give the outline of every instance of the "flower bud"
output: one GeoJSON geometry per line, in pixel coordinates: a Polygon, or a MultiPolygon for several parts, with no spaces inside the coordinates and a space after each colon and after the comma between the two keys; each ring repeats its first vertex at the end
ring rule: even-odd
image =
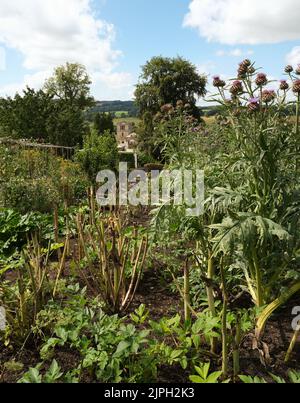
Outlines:
{"type": "Polygon", "coordinates": [[[213,86],[218,88],[222,88],[225,87],[226,84],[225,81],[221,80],[219,76],[215,76],[214,78],[213,76],[213,86]]]}
{"type": "Polygon", "coordinates": [[[249,68],[251,65],[252,64],[250,60],[249,59],[245,59],[240,65],[245,66],[243,67],[249,68]]]}
{"type": "Polygon", "coordinates": [[[177,108],[183,108],[184,106],[184,102],[182,100],[178,100],[176,104],[177,108]]]}
{"type": "Polygon", "coordinates": [[[172,104],[166,104],[161,107],[161,112],[164,113],[169,113],[173,112],[174,108],[173,108],[172,104]]]}
{"type": "Polygon", "coordinates": [[[289,85],[287,81],[285,80],[281,80],[280,83],[280,90],[285,91],[289,90],[289,85]]]}
{"type": "Polygon", "coordinates": [[[257,76],[256,80],[255,81],[256,85],[259,87],[265,86],[268,82],[268,80],[266,74],[262,73],[259,73],[257,76]]]}
{"type": "Polygon", "coordinates": [[[295,82],[294,80],[293,87],[293,92],[296,94],[300,94],[300,80],[296,80],[295,82]]]}
{"type": "Polygon", "coordinates": [[[235,80],[237,81],[234,81],[230,89],[230,93],[233,95],[238,95],[242,93],[243,93],[243,86],[241,81],[235,80]]]}
{"type": "Polygon", "coordinates": [[[262,92],[262,96],[261,98],[264,103],[269,103],[273,101],[276,97],[276,94],[274,90],[265,90],[262,92]]]}
{"type": "Polygon", "coordinates": [[[294,70],[292,66],[291,65],[287,65],[285,68],[285,72],[289,74],[293,72],[294,70]]]}
{"type": "Polygon", "coordinates": [[[259,104],[259,99],[257,98],[251,98],[250,100],[249,98],[248,108],[251,112],[255,112],[259,110],[260,105],[259,104]]]}

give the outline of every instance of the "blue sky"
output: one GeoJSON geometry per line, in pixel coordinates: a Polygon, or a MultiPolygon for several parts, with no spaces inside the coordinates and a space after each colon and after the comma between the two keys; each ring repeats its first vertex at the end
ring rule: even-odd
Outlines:
{"type": "Polygon", "coordinates": [[[246,57],[253,59],[273,78],[282,79],[282,69],[287,62],[294,64],[300,63],[300,0],[238,0],[137,0],[0,0],[0,95],[11,95],[28,85],[39,88],[57,65],[70,61],[85,64],[93,80],[93,93],[97,99],[131,99],[142,65],[153,56],[160,55],[173,57],[179,55],[191,60],[201,72],[210,75],[220,74],[231,78],[239,61],[246,57]]]}

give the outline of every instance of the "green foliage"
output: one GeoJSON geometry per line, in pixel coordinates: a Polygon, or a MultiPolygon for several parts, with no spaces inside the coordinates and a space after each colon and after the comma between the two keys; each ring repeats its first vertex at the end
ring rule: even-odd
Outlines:
{"type": "Polygon", "coordinates": [[[156,144],[161,133],[154,133],[155,126],[154,117],[161,112],[161,108],[167,105],[175,108],[179,102],[189,110],[189,114],[200,121],[200,110],[196,105],[197,97],[205,95],[206,77],[199,75],[195,66],[186,60],[179,57],[173,58],[154,57],[143,66],[139,84],[137,85],[135,93],[136,102],[139,108],[142,121],[138,129],[139,141],[139,146],[142,152],[149,154],[159,161],[162,157],[160,147],[156,144]]]}
{"type": "Polygon", "coordinates": [[[61,379],[63,375],[59,366],[56,360],[54,359],[48,370],[43,375],[39,372],[43,364],[39,364],[34,368],[30,368],[28,372],[24,374],[22,378],[17,382],[19,383],[26,383],[24,384],[33,383],[44,383],[48,384],[55,383],[61,379]]]}
{"type": "Polygon", "coordinates": [[[114,316],[108,316],[100,309],[98,301],[87,301],[84,290],[79,293],[78,286],[69,288],[69,294],[73,296],[61,306],[51,303],[45,311],[40,312],[36,325],[35,332],[44,334],[45,342],[41,350],[41,358],[47,360],[52,357],[56,350],[61,347],[75,349],[81,356],[76,372],[78,373],[77,380],[78,382],[87,370],[93,378],[101,382],[142,382],[151,381],[156,374],[156,366],[153,359],[145,348],[148,342],[149,330],[139,330],[131,324],[126,324],[124,320],[114,316]],[[52,334],[51,338],[46,338],[46,334],[52,334]]]}
{"type": "Polygon", "coordinates": [[[257,376],[253,377],[249,376],[245,376],[241,375],[240,377],[239,375],[240,380],[244,383],[251,384],[265,384],[267,383],[264,379],[257,376]]]}
{"type": "Polygon", "coordinates": [[[0,170],[1,174],[0,185],[0,205],[3,207],[13,208],[25,214],[30,211],[51,212],[56,204],[74,205],[85,196],[89,182],[87,177],[80,168],[78,164],[53,156],[47,151],[42,151],[15,149],[7,149],[0,146],[0,170]]]}
{"type": "MultiPolygon", "coordinates": [[[[240,380],[244,383],[257,383],[266,384],[267,382],[265,379],[257,376],[254,377],[241,375],[240,377],[239,375],[240,380]]],[[[295,384],[300,383],[300,373],[296,371],[292,370],[289,370],[287,376],[289,380],[288,384],[289,383],[295,384]]],[[[279,376],[270,373],[271,378],[273,379],[275,383],[279,384],[283,384],[287,383],[286,380],[279,376]]]]}
{"type": "Polygon", "coordinates": [[[111,170],[116,171],[118,162],[118,154],[116,138],[111,134],[106,132],[101,136],[94,130],[92,130],[91,133],[84,138],[84,142],[83,149],[76,152],[75,159],[81,166],[82,168],[87,174],[91,182],[95,182],[98,172],[102,170],[111,170]]]}
{"type": "Polygon", "coordinates": [[[121,162],[126,162],[128,164],[128,168],[130,169],[134,169],[135,167],[135,157],[133,153],[131,152],[123,152],[119,154],[120,163],[121,162]]]}
{"type": "Polygon", "coordinates": [[[207,364],[202,364],[199,366],[195,366],[195,369],[198,375],[193,375],[189,377],[190,381],[194,383],[199,383],[214,384],[219,383],[218,381],[222,374],[222,371],[212,372],[214,373],[209,373],[210,369],[210,363],[205,363],[207,364]]]}
{"type": "Polygon", "coordinates": [[[31,139],[49,141],[50,138],[49,133],[47,128],[49,116],[54,113],[52,97],[41,90],[37,91],[28,87],[23,92],[22,96],[17,93],[14,98],[7,97],[7,99],[1,98],[0,101],[0,124],[2,135],[15,138],[24,139],[31,139]]]}
{"type": "Polygon", "coordinates": [[[150,321],[150,325],[161,341],[152,345],[151,348],[152,354],[158,356],[161,362],[166,362],[169,366],[179,363],[184,370],[200,361],[199,359],[206,356],[206,347],[211,337],[215,337],[219,338],[220,334],[220,318],[213,318],[209,313],[205,313],[201,313],[196,321],[192,325],[192,327],[190,322],[182,323],[181,317],[177,315],[171,318],[164,318],[157,322],[150,321]]]}
{"type": "MultiPolygon", "coordinates": [[[[142,67],[141,81],[137,86],[135,94],[136,102],[139,107],[142,116],[147,112],[151,112],[153,115],[160,111],[161,106],[168,104],[175,106],[179,100],[189,104],[195,107],[196,101],[195,96],[201,96],[205,95],[206,78],[198,74],[194,65],[180,57],[172,58],[154,57],[142,67]]],[[[195,113],[198,113],[195,108],[195,113]]]]}
{"type": "Polygon", "coordinates": [[[138,325],[143,325],[146,321],[149,315],[149,312],[144,304],[141,304],[139,308],[135,310],[135,312],[130,315],[130,317],[135,324],[138,325]]]}
{"type": "Polygon", "coordinates": [[[115,132],[115,129],[112,115],[109,113],[97,113],[94,118],[93,125],[94,129],[99,135],[103,135],[104,133],[108,132],[112,134],[115,132]]]}
{"type": "Polygon", "coordinates": [[[42,229],[47,232],[49,221],[47,224],[47,218],[42,216],[38,214],[31,213],[23,215],[11,209],[2,209],[0,212],[0,259],[3,259],[6,255],[7,257],[16,252],[20,251],[27,241],[27,237],[31,232],[40,230],[42,229]]]}
{"type": "Polygon", "coordinates": [[[191,115],[190,107],[185,107],[180,101],[175,108],[167,105],[162,108],[162,112],[157,115],[154,120],[154,126],[152,138],[155,153],[160,156],[160,160],[173,166],[176,165],[179,167],[184,165],[191,167],[194,160],[194,151],[199,151],[199,147],[201,147],[201,141],[205,132],[204,126],[196,119],[191,115]]]}
{"type": "Polygon", "coordinates": [[[93,100],[90,95],[90,80],[84,67],[80,65],[67,63],[67,65],[59,67],[55,70],[54,76],[48,80],[43,90],[36,91],[29,88],[23,91],[23,96],[17,94],[14,98],[0,99],[0,126],[2,135],[9,137],[23,139],[33,139],[57,145],[74,147],[82,144],[82,139],[87,130],[83,114],[83,110],[93,104],[93,100]]]}
{"type": "Polygon", "coordinates": [[[93,99],[90,95],[90,88],[91,82],[84,66],[76,63],[66,63],[68,64],[56,68],[52,77],[48,79],[45,85],[45,89],[46,93],[63,102],[63,104],[70,106],[71,108],[76,107],[82,110],[85,108],[93,105],[93,99]]]}
{"type": "Polygon", "coordinates": [[[60,244],[51,244],[50,240],[47,247],[43,248],[39,241],[38,237],[35,233],[22,250],[20,255],[14,254],[13,258],[5,263],[4,267],[0,272],[0,277],[4,276],[9,270],[16,279],[12,287],[9,282],[4,281],[0,288],[0,296],[1,306],[5,307],[7,314],[7,326],[5,332],[5,343],[7,347],[10,344],[21,344],[30,338],[32,327],[36,320],[38,314],[45,306],[50,298],[57,290],[61,272],[60,267],[65,261],[67,242],[60,244]],[[64,246],[64,251],[57,263],[51,263],[50,259],[54,253],[64,246]],[[55,282],[51,277],[50,270],[57,270],[56,278],[55,282]]]}
{"type": "Polygon", "coordinates": [[[82,110],[76,105],[70,105],[61,100],[55,100],[53,104],[53,113],[47,117],[47,130],[48,134],[47,141],[51,144],[62,146],[71,147],[82,146],[83,138],[88,132],[88,127],[85,121],[82,110]]]}

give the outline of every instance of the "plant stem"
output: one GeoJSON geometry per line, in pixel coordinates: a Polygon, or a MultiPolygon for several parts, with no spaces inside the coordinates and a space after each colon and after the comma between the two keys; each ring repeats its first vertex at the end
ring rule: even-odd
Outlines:
{"type": "Polygon", "coordinates": [[[184,307],[185,321],[190,321],[191,317],[191,312],[190,308],[191,304],[190,291],[190,278],[189,265],[189,261],[187,257],[184,267],[184,307]]]}
{"type": "Polygon", "coordinates": [[[300,334],[300,322],[298,326],[298,327],[295,332],[291,341],[289,348],[285,357],[285,363],[288,363],[290,360],[292,354],[296,345],[298,338],[300,334]]]}
{"type": "Polygon", "coordinates": [[[222,369],[223,377],[226,378],[228,373],[228,347],[227,326],[227,318],[228,298],[225,279],[224,266],[224,261],[222,256],[220,267],[221,273],[221,278],[223,293],[223,300],[222,321],[222,369]]]}
{"type": "Polygon", "coordinates": [[[264,295],[262,285],[262,275],[261,270],[259,266],[257,254],[255,248],[253,248],[252,253],[254,266],[255,268],[256,279],[257,297],[257,305],[258,307],[262,307],[264,304],[264,295]]]}
{"type": "MultiPolygon", "coordinates": [[[[215,301],[212,285],[207,285],[206,289],[207,291],[207,295],[209,308],[212,315],[214,317],[216,316],[215,301]]],[[[212,258],[210,251],[209,253],[207,277],[208,281],[212,281],[214,278],[215,273],[213,256],[212,258]]],[[[217,343],[217,339],[212,337],[211,342],[211,351],[213,354],[216,350],[217,343]]]]}
{"type": "Polygon", "coordinates": [[[300,162],[299,161],[299,154],[300,150],[299,143],[299,138],[300,120],[300,93],[298,93],[297,101],[296,106],[296,126],[295,130],[296,138],[296,148],[297,152],[296,157],[296,171],[298,171],[300,162]]]}
{"type": "Polygon", "coordinates": [[[240,354],[239,350],[241,341],[241,324],[240,315],[238,314],[234,338],[233,345],[233,365],[234,375],[234,379],[237,380],[238,376],[240,373],[240,354]]]}

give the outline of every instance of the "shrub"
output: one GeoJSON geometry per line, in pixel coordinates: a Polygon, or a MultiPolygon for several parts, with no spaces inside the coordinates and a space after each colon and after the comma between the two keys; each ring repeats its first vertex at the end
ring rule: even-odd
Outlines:
{"type": "Polygon", "coordinates": [[[89,135],[85,137],[83,149],[78,151],[75,156],[75,160],[80,164],[82,168],[87,174],[90,180],[94,182],[99,171],[102,170],[111,170],[115,171],[117,167],[118,157],[117,143],[114,135],[107,132],[103,135],[99,136],[97,132],[93,129],[89,135]]]}
{"type": "Polygon", "coordinates": [[[12,149],[0,147],[0,170],[1,174],[0,185],[0,206],[5,207],[14,208],[21,212],[35,211],[46,212],[51,212],[56,204],[64,203],[67,205],[73,205],[86,195],[86,190],[89,185],[88,177],[82,172],[79,164],[59,158],[48,152],[33,150],[12,149]]]}
{"type": "Polygon", "coordinates": [[[2,188],[2,196],[4,203],[4,207],[16,208],[18,210],[23,213],[30,211],[34,211],[47,212],[52,210],[54,205],[58,204],[60,197],[58,192],[50,178],[33,179],[29,179],[25,181],[21,178],[17,177],[10,180],[10,181],[4,184],[2,188]]]}

